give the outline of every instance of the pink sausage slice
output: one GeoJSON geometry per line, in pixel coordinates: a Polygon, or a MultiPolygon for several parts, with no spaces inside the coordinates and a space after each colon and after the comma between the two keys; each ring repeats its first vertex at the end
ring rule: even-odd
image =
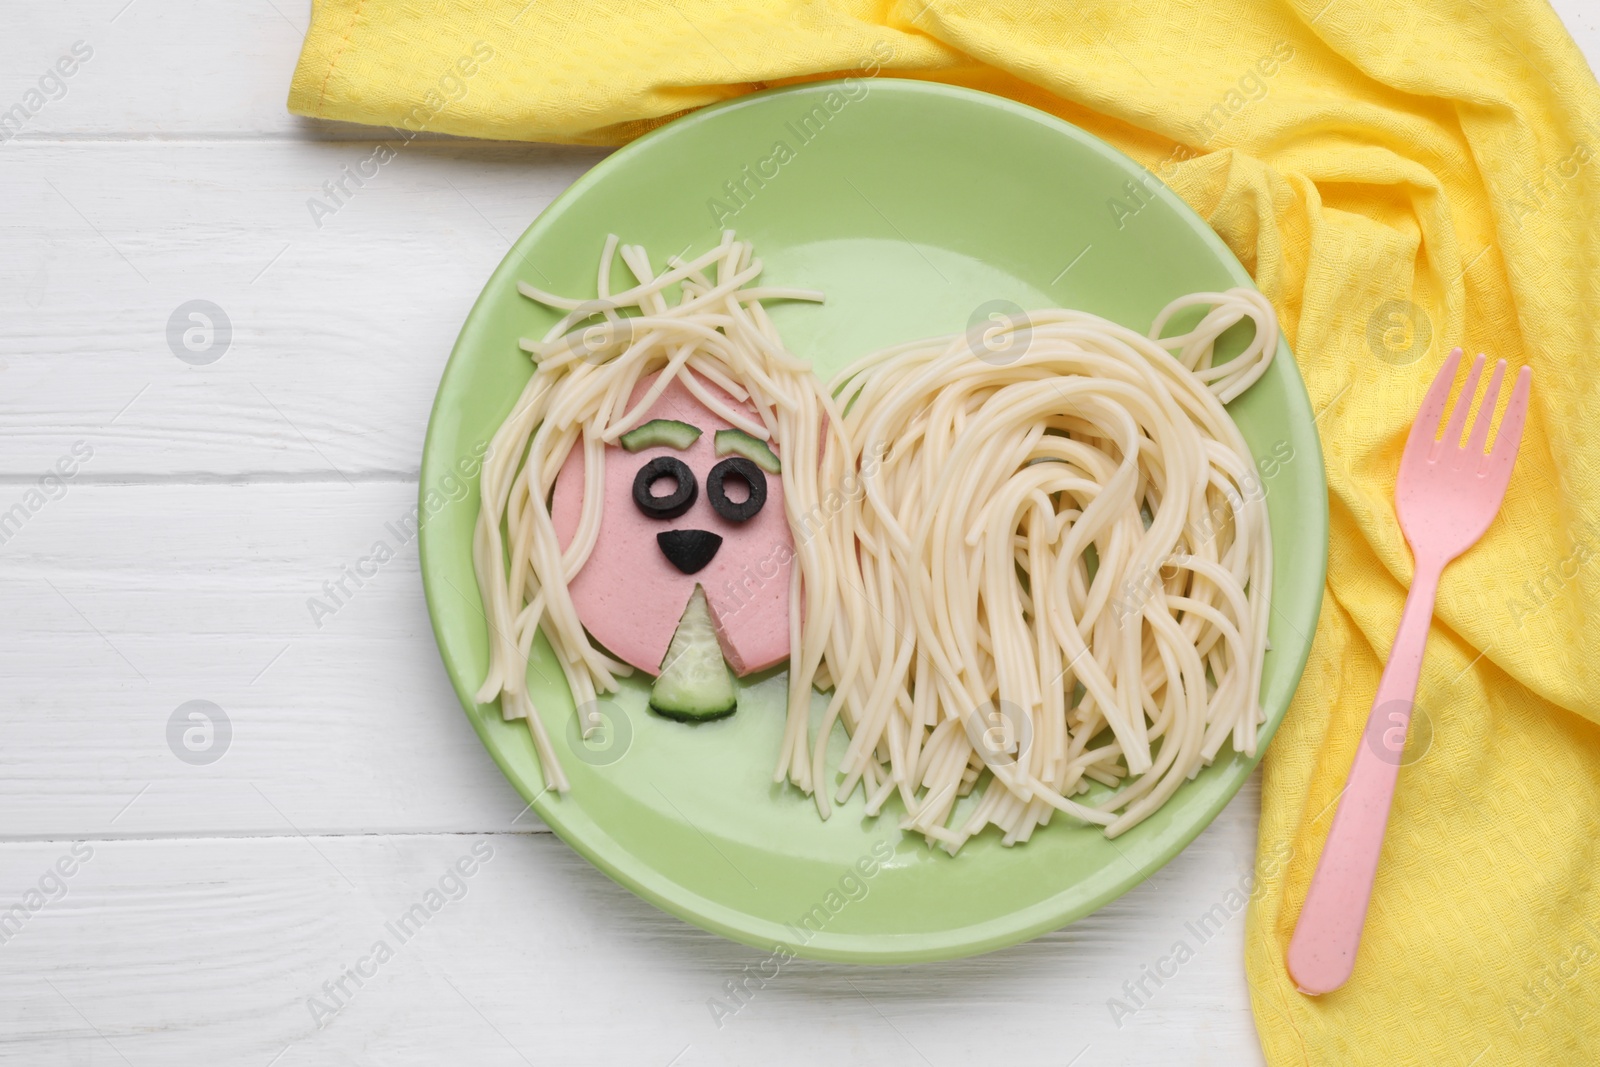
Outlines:
{"type": "MultiPolygon", "coordinates": [[[[654,677],[696,584],[703,585],[725,658],[739,676],[774,666],[789,657],[790,569],[794,552],[780,475],[767,474],[767,499],[760,512],[743,524],[721,518],[709,501],[705,479],[720,458],[714,451],[714,433],[731,428],[675,379],[651,407],[644,420],[671,419],[697,426],[702,434],[687,451],[661,446],[630,453],[615,444],[606,448],[603,510],[595,548],[569,587],[580,619],[592,636],[615,656],[654,677]],[[633,502],[633,482],[639,468],[661,454],[677,457],[693,471],[699,490],[692,508],[673,520],[646,517],[633,502]],[[658,545],[657,534],[669,530],[705,530],[722,536],[722,545],[709,563],[695,574],[685,574],[669,563],[658,545]]],[[[581,443],[573,448],[555,483],[550,513],[562,548],[570,544],[580,518],[585,466],[581,443]]],[[[656,378],[653,374],[637,383],[629,405],[642,398],[656,378]]],[[[738,404],[713,384],[701,381],[707,391],[732,408],[738,404]]]]}

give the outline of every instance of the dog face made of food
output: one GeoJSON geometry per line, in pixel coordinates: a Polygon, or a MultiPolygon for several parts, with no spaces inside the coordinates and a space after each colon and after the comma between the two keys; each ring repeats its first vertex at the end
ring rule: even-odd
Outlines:
{"type": "MultiPolygon", "coordinates": [[[[790,570],[795,546],[786,515],[781,475],[736,452],[718,453],[718,433],[737,429],[702,404],[679,379],[672,381],[638,424],[664,428],[649,439],[659,442],[630,451],[615,444],[606,447],[601,519],[594,549],[568,587],[580,620],[595,640],[621,660],[650,675],[657,674],[696,585],[703,587],[725,660],[738,676],[775,666],[789,657],[790,570]]],[[[579,523],[584,487],[585,461],[581,445],[572,449],[555,481],[550,515],[563,551],[570,544],[579,523]]],[[[714,385],[697,379],[697,383],[731,409],[742,406],[714,385]]],[[[629,406],[642,399],[657,377],[652,375],[637,382],[629,406]]]]}

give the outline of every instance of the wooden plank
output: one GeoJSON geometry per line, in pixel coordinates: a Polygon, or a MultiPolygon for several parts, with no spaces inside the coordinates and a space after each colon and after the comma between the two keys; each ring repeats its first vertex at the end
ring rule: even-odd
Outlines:
{"type": "MultiPolygon", "coordinates": [[[[727,984],[759,973],[768,952],[737,946],[668,916],[616,886],[551,835],[453,835],[87,842],[61,897],[8,926],[0,959],[0,1056],[39,1063],[395,1064],[626,1063],[700,1065],[802,1060],[847,1063],[1127,1063],[1244,1064],[1260,1062],[1243,984],[1241,911],[1203,941],[1188,927],[1241,882],[1252,859],[1250,826],[1224,818],[1164,871],[1094,916],[1026,945],[965,961],[878,969],[795,961],[735,1003],[727,984]],[[1182,939],[1194,954],[1130,1015],[1110,1006],[1182,939]],[[336,998],[322,988],[360,965],[368,977],[336,998]],[[397,925],[415,904],[427,919],[397,925]],[[461,859],[471,877],[450,877],[461,859]]],[[[52,871],[73,845],[56,841],[0,845],[0,913],[40,885],[60,896],[52,871]]]]}
{"type": "Polygon", "coordinates": [[[7,698],[0,706],[0,837],[67,837],[103,825],[126,805],[111,832],[134,837],[191,833],[406,832],[504,828],[523,806],[483,749],[459,708],[434,648],[417,566],[416,541],[400,537],[416,503],[416,486],[403,482],[335,484],[77,486],[33,516],[0,549],[0,574],[13,624],[0,648],[7,698]],[[194,699],[216,703],[232,726],[226,754],[209,766],[184,763],[169,745],[168,722],[179,706],[194,699]],[[314,619],[306,603],[383,538],[398,555],[352,593],[334,615],[314,619]]]}
{"type": "Polygon", "coordinates": [[[94,0],[78,3],[9,5],[6,34],[0,40],[0,111],[21,102],[32,113],[15,137],[21,141],[67,137],[98,138],[245,135],[300,136],[308,124],[286,112],[288,85],[310,15],[306,0],[253,0],[247,3],[211,4],[196,0],[156,3],[145,0],[94,0]],[[57,68],[63,57],[79,60],[57,68]]]}
{"type": "Polygon", "coordinates": [[[0,322],[0,476],[26,481],[43,473],[77,440],[93,446],[90,480],[149,474],[181,479],[252,472],[341,477],[416,471],[433,394],[458,330],[480,289],[511,243],[556,195],[603,156],[599,150],[473,143],[395,143],[396,155],[329,216],[313,218],[305,203],[373,154],[377,139],[362,143],[10,144],[0,154],[0,182],[9,204],[0,217],[0,322]],[[188,341],[215,360],[200,366],[179,358],[187,315],[180,315],[176,347],[169,339],[169,319],[196,298],[219,305],[232,328],[229,342],[192,333],[188,341]]]}

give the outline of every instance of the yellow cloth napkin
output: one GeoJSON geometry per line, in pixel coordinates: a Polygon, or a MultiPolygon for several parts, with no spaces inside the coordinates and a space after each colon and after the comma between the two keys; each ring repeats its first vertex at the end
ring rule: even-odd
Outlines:
{"type": "Polygon", "coordinates": [[[1082,126],[1154,169],[1221,234],[1276,306],[1317,410],[1327,466],[1332,533],[1326,597],[1305,681],[1265,760],[1258,885],[1249,912],[1246,961],[1260,1036],[1271,1063],[1578,1064],[1600,1059],[1600,699],[1600,622],[1585,606],[1600,603],[1600,405],[1589,359],[1600,347],[1600,88],[1557,18],[1543,0],[1083,0],[1070,4],[836,0],[479,0],[450,4],[318,0],[289,101],[300,114],[492,138],[615,144],[686,111],[759,88],[853,70],[889,45],[884,74],[958,83],[1017,98],[1082,126]],[[1416,717],[1355,976],[1345,988],[1316,1000],[1295,992],[1282,960],[1396,626],[1412,565],[1391,505],[1401,447],[1426,385],[1453,344],[1535,368],[1529,425],[1502,513],[1484,540],[1445,572],[1416,717]]]}

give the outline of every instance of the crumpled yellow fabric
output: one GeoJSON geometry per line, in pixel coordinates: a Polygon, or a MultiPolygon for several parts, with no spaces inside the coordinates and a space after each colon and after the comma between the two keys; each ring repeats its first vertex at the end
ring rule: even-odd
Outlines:
{"type": "Polygon", "coordinates": [[[1600,339],[1600,91],[1581,54],[1543,0],[1083,0],[1070,4],[836,0],[478,0],[450,3],[318,0],[289,101],[297,114],[491,138],[617,144],[690,109],[760,88],[855,70],[887,41],[883,74],[957,83],[1017,98],[1082,126],[1151,167],[1221,233],[1277,308],[1319,416],[1330,493],[1331,541],[1327,591],[1305,680],[1264,764],[1259,883],[1249,911],[1246,963],[1262,1045],[1272,1064],[1574,1064],[1600,1061],[1600,607],[1600,407],[1592,367],[1600,339]],[[1530,420],[1503,512],[1484,540],[1445,572],[1415,719],[1355,976],[1345,988],[1316,1000],[1299,995],[1286,975],[1283,957],[1396,626],[1412,565],[1391,502],[1404,436],[1426,385],[1453,344],[1535,368],[1530,420]]]}

